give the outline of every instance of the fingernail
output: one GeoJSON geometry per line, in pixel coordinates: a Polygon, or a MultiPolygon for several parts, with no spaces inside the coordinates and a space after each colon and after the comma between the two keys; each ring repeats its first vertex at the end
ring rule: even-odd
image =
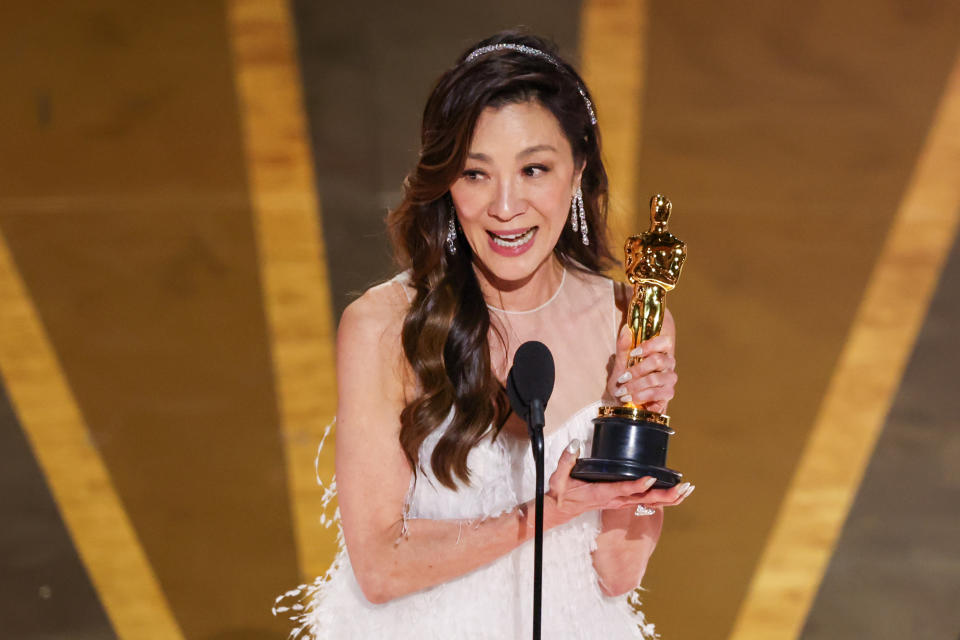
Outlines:
{"type": "Polygon", "coordinates": [[[689,482],[683,482],[678,488],[678,495],[683,495],[691,485],[690,484],[689,482]]]}
{"type": "Polygon", "coordinates": [[[632,396],[628,394],[620,397],[620,400],[625,403],[629,403],[632,402],[632,396]]]}
{"type": "Polygon", "coordinates": [[[574,454],[578,454],[581,448],[581,443],[579,439],[573,439],[568,445],[566,449],[567,453],[574,454]]]}
{"type": "Polygon", "coordinates": [[[684,497],[689,497],[693,492],[696,487],[695,485],[691,485],[687,491],[684,497]]]}
{"type": "Polygon", "coordinates": [[[630,352],[629,356],[632,357],[636,357],[641,358],[643,357],[643,353],[642,346],[638,346],[630,352]]]}
{"type": "Polygon", "coordinates": [[[617,384],[622,384],[632,379],[632,373],[628,371],[627,371],[621,375],[617,380],[617,384]]]}
{"type": "Polygon", "coordinates": [[[614,393],[615,397],[619,397],[624,395],[628,393],[628,389],[625,387],[620,387],[616,389],[614,393]]]}
{"type": "Polygon", "coordinates": [[[643,490],[648,490],[654,486],[654,485],[657,481],[657,479],[653,477],[650,477],[647,482],[643,485],[646,488],[643,490]]]}

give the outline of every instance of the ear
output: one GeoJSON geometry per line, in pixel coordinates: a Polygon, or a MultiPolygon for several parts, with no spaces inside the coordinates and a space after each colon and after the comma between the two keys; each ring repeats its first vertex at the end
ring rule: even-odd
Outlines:
{"type": "Polygon", "coordinates": [[[575,170],[573,176],[573,189],[571,195],[572,198],[576,191],[581,185],[582,177],[585,167],[586,162],[583,160],[575,170]]]}

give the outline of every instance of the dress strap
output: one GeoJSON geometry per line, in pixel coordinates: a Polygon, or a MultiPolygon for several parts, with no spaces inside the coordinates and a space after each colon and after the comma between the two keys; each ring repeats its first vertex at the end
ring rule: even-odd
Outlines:
{"type": "Polygon", "coordinates": [[[408,303],[412,303],[412,298],[410,292],[410,278],[409,271],[403,271],[394,276],[390,281],[397,284],[401,288],[408,303]]]}

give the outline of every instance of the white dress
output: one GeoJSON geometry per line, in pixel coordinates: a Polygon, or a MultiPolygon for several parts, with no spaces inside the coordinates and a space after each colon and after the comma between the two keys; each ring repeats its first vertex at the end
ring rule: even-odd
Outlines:
{"type": "MultiPolygon", "coordinates": [[[[293,637],[338,640],[384,638],[399,640],[499,639],[531,637],[533,548],[532,540],[488,564],[458,578],[382,604],[372,604],[365,599],[352,570],[349,555],[344,545],[327,574],[280,597],[274,613],[288,615],[297,622],[293,637]]],[[[508,342],[505,355],[497,340],[491,340],[495,369],[502,375],[521,342],[534,338],[546,344],[554,355],[557,381],[546,411],[545,446],[545,478],[547,482],[564,448],[576,437],[584,443],[584,455],[589,455],[594,418],[606,385],[608,363],[613,355],[619,321],[612,281],[603,277],[567,270],[555,295],[537,310],[515,313],[491,308],[491,316],[508,342]]],[[[591,556],[600,524],[599,512],[589,512],[544,533],[542,637],[550,639],[618,639],[654,637],[653,625],[646,622],[640,609],[637,590],[626,596],[608,597],[600,589],[591,556]]],[[[511,510],[534,497],[535,473],[529,441],[503,432],[494,440],[484,439],[468,455],[471,483],[453,491],[438,483],[428,463],[422,464],[408,497],[405,517],[462,521],[464,526],[511,510]]],[[[419,460],[427,460],[450,419],[423,441],[419,460]]],[[[381,286],[402,286],[404,274],[381,286]]]]}

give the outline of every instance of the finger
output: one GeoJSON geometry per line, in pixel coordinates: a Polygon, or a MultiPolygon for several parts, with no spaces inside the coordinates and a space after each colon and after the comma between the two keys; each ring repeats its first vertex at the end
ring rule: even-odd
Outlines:
{"type": "Polygon", "coordinates": [[[619,387],[613,395],[618,398],[630,394],[636,402],[669,401],[675,393],[677,381],[676,373],[671,372],[651,374],[641,379],[631,381],[619,387]]]}
{"type": "Polygon", "coordinates": [[[672,501],[668,502],[660,502],[652,504],[648,504],[645,506],[655,506],[666,507],[677,506],[683,503],[693,492],[696,486],[690,486],[686,491],[681,494],[677,498],[672,501]]]}
{"type": "Polygon", "coordinates": [[[688,482],[684,482],[665,489],[651,489],[643,498],[643,503],[649,505],[654,503],[661,504],[670,504],[686,495],[692,485],[688,482]]]}
{"type": "Polygon", "coordinates": [[[614,364],[614,371],[625,371],[628,357],[632,342],[632,334],[629,326],[624,325],[619,332],[616,345],[616,350],[614,364]]]}
{"type": "Polygon", "coordinates": [[[672,355],[658,352],[649,355],[627,369],[631,372],[631,377],[638,378],[651,373],[672,371],[676,368],[676,363],[675,359],[672,355]]]}
{"type": "Polygon", "coordinates": [[[670,505],[677,504],[688,496],[695,487],[689,482],[685,482],[674,486],[670,489],[666,490],[667,497],[664,501],[664,503],[670,505]]]}
{"type": "Polygon", "coordinates": [[[614,395],[618,385],[630,379],[632,375],[626,372],[628,361],[628,353],[630,350],[632,342],[632,334],[628,326],[624,325],[621,329],[618,336],[617,341],[613,364],[607,390],[610,395],[614,395]]]}
{"type": "Polygon", "coordinates": [[[603,496],[600,501],[622,500],[631,501],[647,494],[657,481],[654,477],[646,476],[636,480],[607,483],[600,486],[603,496]]]}
{"type": "Polygon", "coordinates": [[[617,379],[612,394],[616,399],[628,394],[635,394],[644,389],[656,387],[675,385],[678,379],[676,373],[672,370],[673,362],[671,357],[660,355],[652,357],[655,362],[648,365],[645,360],[631,367],[617,379]],[[658,369],[662,366],[666,369],[658,369]]]}
{"type": "Polygon", "coordinates": [[[674,387],[678,379],[677,374],[671,371],[649,373],[639,378],[634,378],[626,383],[621,388],[626,387],[629,391],[629,393],[636,394],[646,389],[662,387],[674,387]]]}
{"type": "MultiPolygon", "coordinates": [[[[608,499],[603,508],[610,509],[615,509],[627,507],[633,508],[640,504],[646,504],[650,502],[649,494],[645,492],[628,495],[615,496],[608,499]]],[[[649,478],[649,486],[651,486],[656,482],[656,478],[649,478]]]]}
{"type": "Polygon", "coordinates": [[[572,439],[568,445],[560,456],[556,470],[550,479],[549,484],[551,490],[557,497],[557,507],[562,506],[563,498],[570,479],[570,474],[579,457],[581,447],[581,443],[579,439],[572,439]]]}
{"type": "Polygon", "coordinates": [[[611,505],[628,503],[637,499],[637,496],[642,495],[654,485],[657,479],[650,477],[644,477],[637,480],[605,483],[589,483],[584,489],[590,492],[591,497],[584,499],[600,508],[613,508],[611,505]]]}
{"type": "Polygon", "coordinates": [[[640,406],[645,406],[656,403],[665,404],[674,398],[675,391],[673,385],[667,386],[653,387],[639,390],[635,393],[627,393],[618,397],[623,401],[627,401],[628,396],[634,404],[640,406]]]}
{"type": "Polygon", "coordinates": [[[614,498],[602,508],[607,509],[622,509],[626,508],[635,509],[638,505],[643,504],[646,506],[655,506],[653,505],[647,505],[644,500],[636,498],[614,498]]]}
{"type": "Polygon", "coordinates": [[[654,402],[649,402],[644,405],[644,409],[651,412],[664,414],[667,410],[668,403],[656,401],[652,401],[654,402]]]}
{"type": "Polygon", "coordinates": [[[662,335],[662,334],[641,343],[638,347],[641,351],[641,356],[646,357],[658,352],[671,355],[675,355],[675,344],[674,337],[670,335],[662,335]]]}
{"type": "Polygon", "coordinates": [[[695,485],[689,485],[687,489],[679,493],[679,495],[672,503],[667,503],[663,506],[676,506],[680,504],[688,498],[692,494],[696,487],[695,485]]]}

